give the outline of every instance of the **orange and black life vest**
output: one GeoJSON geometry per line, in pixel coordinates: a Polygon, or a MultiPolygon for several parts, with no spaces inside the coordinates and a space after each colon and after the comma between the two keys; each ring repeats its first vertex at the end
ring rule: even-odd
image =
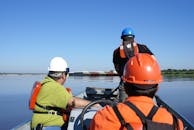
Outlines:
{"type": "Polygon", "coordinates": [[[129,44],[126,46],[120,45],[119,49],[120,51],[120,57],[123,58],[128,58],[128,59],[139,52],[139,50],[137,44],[138,43],[133,42],[135,43],[129,44]]]}
{"type": "Polygon", "coordinates": [[[135,43],[129,44],[124,46],[123,44],[123,42],[120,46],[114,50],[113,57],[113,62],[116,70],[120,77],[121,75],[122,77],[123,73],[124,67],[128,60],[132,57],[138,53],[147,53],[151,55],[154,55],[149,49],[146,45],[137,43],[138,42],[133,42],[135,43]]]}
{"type": "MultiPolygon", "coordinates": [[[[173,125],[172,125],[165,123],[161,123],[152,121],[153,116],[154,116],[158,109],[158,107],[154,105],[151,110],[149,114],[147,115],[149,116],[145,116],[136,106],[131,103],[131,102],[128,101],[123,103],[125,104],[129,107],[135,111],[136,115],[140,118],[143,125],[143,126],[142,130],[176,130],[178,127],[178,130],[179,130],[178,119],[179,118],[175,117],[172,113],[173,119],[173,125]]],[[[128,123],[126,123],[119,111],[117,107],[118,106],[113,106],[113,109],[115,113],[121,124],[121,127],[124,128],[124,127],[128,129],[126,130],[133,130],[132,126],[128,123]]]]}
{"type": "MultiPolygon", "coordinates": [[[[36,105],[41,108],[45,110],[53,110],[57,112],[53,112],[53,114],[57,114],[58,115],[63,116],[63,120],[66,122],[68,120],[68,116],[72,108],[69,107],[65,110],[61,108],[48,106],[43,106],[39,104],[36,102],[38,94],[40,91],[42,85],[41,83],[37,81],[38,82],[35,82],[32,89],[31,96],[29,102],[29,109],[33,110],[34,113],[45,114],[52,114],[52,112],[43,112],[35,111],[35,105],[36,105]]],[[[71,89],[70,88],[66,88],[66,90],[70,93],[71,93],[71,89]]]]}

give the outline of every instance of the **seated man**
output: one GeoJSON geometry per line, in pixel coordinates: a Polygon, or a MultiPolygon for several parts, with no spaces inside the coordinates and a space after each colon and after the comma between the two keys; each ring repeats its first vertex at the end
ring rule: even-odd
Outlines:
{"type": "Polygon", "coordinates": [[[97,112],[91,122],[89,130],[120,130],[124,129],[131,130],[142,130],[146,129],[151,130],[155,129],[160,130],[179,130],[177,129],[183,130],[183,124],[181,120],[176,118],[174,115],[168,112],[166,108],[160,107],[155,106],[153,99],[158,89],[158,84],[162,81],[162,77],[161,72],[159,66],[157,62],[153,56],[145,53],[143,54],[139,53],[129,59],[125,66],[124,71],[122,78],[124,85],[124,89],[128,96],[124,103],[119,103],[113,107],[107,106],[97,112]]]}
{"type": "MultiPolygon", "coordinates": [[[[41,80],[41,88],[36,98],[36,102],[32,119],[31,128],[33,129],[37,129],[35,128],[40,126],[40,125],[44,127],[52,126],[56,126],[61,127],[65,129],[67,124],[66,122],[67,120],[63,114],[63,110],[66,110],[67,106],[72,107],[82,107],[87,105],[90,101],[75,97],[65,89],[63,85],[68,77],[69,69],[66,62],[63,58],[59,57],[55,57],[51,60],[49,68],[48,69],[48,74],[42,82],[41,80]]],[[[99,104],[95,105],[98,106],[98,105],[99,104]]]]}

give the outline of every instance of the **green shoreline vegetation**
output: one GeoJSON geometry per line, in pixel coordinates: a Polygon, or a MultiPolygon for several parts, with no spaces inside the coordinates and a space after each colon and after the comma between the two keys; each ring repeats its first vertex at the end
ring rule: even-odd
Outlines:
{"type": "Polygon", "coordinates": [[[166,77],[170,77],[185,78],[194,78],[194,69],[165,69],[167,70],[162,70],[162,75],[166,77]]]}

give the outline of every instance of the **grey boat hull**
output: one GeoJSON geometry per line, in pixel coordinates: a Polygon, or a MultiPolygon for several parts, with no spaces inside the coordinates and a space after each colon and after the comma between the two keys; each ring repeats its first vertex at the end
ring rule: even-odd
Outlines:
{"type": "MultiPolygon", "coordinates": [[[[96,112],[97,111],[102,108],[96,108],[92,107],[88,109],[87,110],[84,115],[84,116],[82,115],[83,113],[84,108],[75,108],[71,111],[69,119],[68,126],[67,130],[82,130],[84,122],[85,127],[88,127],[91,120],[96,112]],[[80,121],[82,120],[83,122],[80,121]]],[[[85,91],[77,95],[76,97],[78,97],[89,100],[96,101],[107,97],[114,102],[117,102],[118,91],[114,91],[114,89],[107,88],[103,88],[87,87],[85,91]],[[111,93],[111,97],[110,95],[111,93]]],[[[154,100],[158,106],[162,106],[165,107],[171,112],[182,120],[184,125],[184,129],[187,130],[194,130],[194,128],[193,124],[180,114],[174,110],[167,104],[157,96],[154,99],[154,100]]],[[[30,130],[30,122],[32,121],[28,120],[30,121],[26,121],[21,124],[20,124],[12,129],[10,130],[30,130]]]]}

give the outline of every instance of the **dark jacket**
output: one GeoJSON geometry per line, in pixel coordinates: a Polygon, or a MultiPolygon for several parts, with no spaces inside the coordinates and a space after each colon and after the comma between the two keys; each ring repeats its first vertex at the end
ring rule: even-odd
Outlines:
{"type": "MultiPolygon", "coordinates": [[[[119,75],[120,76],[122,76],[124,68],[124,67],[126,63],[129,59],[130,58],[125,57],[127,58],[122,58],[120,52],[120,47],[118,47],[118,48],[114,50],[113,57],[113,62],[115,69],[119,75]]],[[[137,43],[138,53],[149,53],[147,54],[153,55],[153,54],[148,48],[146,45],[140,44],[137,43]]]]}

